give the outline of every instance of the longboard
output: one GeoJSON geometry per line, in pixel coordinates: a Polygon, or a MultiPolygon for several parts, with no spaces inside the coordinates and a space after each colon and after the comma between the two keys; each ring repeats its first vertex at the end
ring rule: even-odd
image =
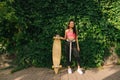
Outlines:
{"type": "Polygon", "coordinates": [[[53,64],[52,68],[54,68],[55,74],[58,74],[58,70],[63,66],[61,64],[60,66],[61,56],[61,41],[59,36],[53,37],[54,41],[53,42],[52,54],[53,64]]]}

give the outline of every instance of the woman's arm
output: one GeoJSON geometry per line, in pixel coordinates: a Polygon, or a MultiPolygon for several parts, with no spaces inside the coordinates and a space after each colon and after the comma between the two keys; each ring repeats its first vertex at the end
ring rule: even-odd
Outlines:
{"type": "Polygon", "coordinates": [[[78,40],[78,36],[76,36],[76,40],[77,46],[78,51],[80,51],[79,43],[78,40]]]}
{"type": "Polygon", "coordinates": [[[66,40],[66,30],[65,33],[64,37],[61,37],[62,40],[66,40]]]}

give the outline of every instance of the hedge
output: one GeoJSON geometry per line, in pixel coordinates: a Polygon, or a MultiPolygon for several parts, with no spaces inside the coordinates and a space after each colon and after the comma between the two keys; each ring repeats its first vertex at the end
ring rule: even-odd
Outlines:
{"type": "MultiPolygon", "coordinates": [[[[52,63],[52,51],[53,37],[57,34],[64,36],[64,31],[66,28],[67,24],[70,19],[74,19],[75,20],[78,33],[79,42],[81,51],[80,52],[81,67],[97,67],[101,66],[104,62],[104,58],[110,55],[111,54],[109,51],[110,47],[116,44],[116,43],[120,44],[120,1],[118,0],[65,0],[14,0],[4,0],[0,2],[0,34],[0,53],[6,52],[9,54],[15,54],[17,58],[16,58],[15,62],[20,68],[20,66],[25,67],[31,66],[42,67],[50,67],[51,69],[52,63]]],[[[64,41],[62,41],[62,57],[61,64],[66,67],[66,58],[64,50],[64,41]]],[[[72,67],[73,66],[77,65],[73,59],[73,63],[72,67]]],[[[119,55],[119,51],[117,47],[116,49],[119,55]]]]}

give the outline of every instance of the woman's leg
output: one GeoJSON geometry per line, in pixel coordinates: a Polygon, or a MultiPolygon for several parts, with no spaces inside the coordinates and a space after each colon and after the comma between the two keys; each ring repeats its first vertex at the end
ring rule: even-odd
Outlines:
{"type": "Polygon", "coordinates": [[[69,42],[66,42],[65,46],[65,50],[67,61],[68,69],[68,73],[71,74],[72,72],[70,65],[71,63],[69,60],[69,42]]]}
{"type": "Polygon", "coordinates": [[[78,51],[76,46],[75,45],[74,43],[72,47],[72,52],[77,62],[77,64],[80,68],[80,60],[79,51],[78,51]]]}
{"type": "Polygon", "coordinates": [[[71,62],[69,60],[69,42],[66,42],[65,47],[65,51],[67,62],[68,68],[70,66],[71,62]]]}
{"type": "Polygon", "coordinates": [[[76,45],[74,43],[72,47],[74,48],[72,48],[73,50],[73,54],[77,62],[78,68],[77,70],[79,74],[83,74],[83,73],[80,67],[80,62],[79,51],[77,49],[76,45]]]}

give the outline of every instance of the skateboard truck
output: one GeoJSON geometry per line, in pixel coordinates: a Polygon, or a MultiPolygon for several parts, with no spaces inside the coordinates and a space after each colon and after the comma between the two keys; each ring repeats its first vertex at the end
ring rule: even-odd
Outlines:
{"type": "Polygon", "coordinates": [[[54,68],[55,74],[58,74],[58,70],[63,67],[61,66],[63,65],[59,65],[55,66],[53,64],[52,68],[54,68]]]}

